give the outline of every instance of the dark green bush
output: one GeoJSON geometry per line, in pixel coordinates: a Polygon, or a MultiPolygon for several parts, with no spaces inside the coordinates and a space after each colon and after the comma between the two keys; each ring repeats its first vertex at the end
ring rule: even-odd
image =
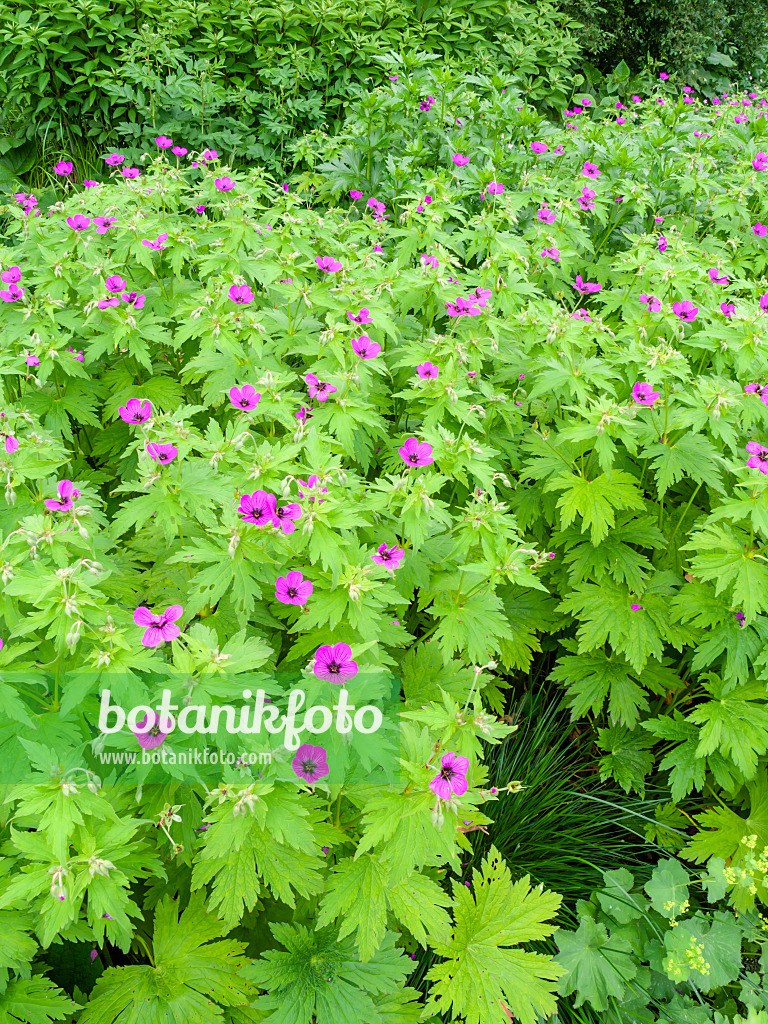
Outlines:
{"type": "MultiPolygon", "coordinates": [[[[459,0],[366,0],[305,0],[301,4],[271,0],[257,5],[245,0],[169,0],[165,3],[149,0],[0,0],[0,92],[4,122],[0,153],[15,153],[24,140],[35,140],[35,153],[25,154],[30,165],[42,146],[49,155],[82,156],[84,148],[95,162],[98,147],[113,145],[138,149],[162,132],[192,150],[209,145],[231,158],[259,162],[274,171],[285,167],[286,145],[294,136],[314,131],[334,132],[342,120],[347,103],[395,73],[387,58],[409,56],[412,61],[438,60],[469,71],[514,71],[527,94],[545,107],[562,106],[568,71],[579,52],[566,17],[549,3],[538,4],[459,0]]],[[[24,173],[17,156],[12,171],[24,173]]]]}

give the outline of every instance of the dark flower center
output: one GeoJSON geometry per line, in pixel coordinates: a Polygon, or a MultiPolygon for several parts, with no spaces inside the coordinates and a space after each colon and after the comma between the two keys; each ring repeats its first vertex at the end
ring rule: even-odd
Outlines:
{"type": "Polygon", "coordinates": [[[302,762],[302,771],[306,774],[312,775],[317,770],[317,766],[315,762],[310,760],[306,760],[302,762]]]}
{"type": "Polygon", "coordinates": [[[452,766],[447,766],[442,768],[440,774],[440,778],[446,781],[450,781],[457,773],[452,766]]]}
{"type": "Polygon", "coordinates": [[[332,674],[339,674],[341,669],[340,662],[333,661],[328,663],[327,668],[328,672],[332,674]]]}
{"type": "Polygon", "coordinates": [[[240,404],[242,408],[247,408],[249,404],[249,399],[244,396],[240,398],[240,404]]]}
{"type": "Polygon", "coordinates": [[[158,724],[155,724],[149,731],[148,735],[153,736],[160,736],[161,732],[158,724]]]}
{"type": "Polygon", "coordinates": [[[293,598],[297,596],[297,589],[295,588],[290,587],[287,589],[287,593],[289,597],[293,598]]]}

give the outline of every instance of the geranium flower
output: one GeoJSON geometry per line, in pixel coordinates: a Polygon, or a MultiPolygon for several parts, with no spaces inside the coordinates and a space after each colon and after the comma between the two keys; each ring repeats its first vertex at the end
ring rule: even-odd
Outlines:
{"type": "Polygon", "coordinates": [[[142,245],[157,251],[163,250],[167,247],[164,243],[168,240],[168,233],[160,233],[156,239],[152,240],[142,240],[142,245]]]}
{"type": "MultiPolygon", "coordinates": [[[[319,476],[315,475],[310,475],[308,481],[304,481],[300,479],[297,481],[299,488],[298,492],[300,497],[303,498],[307,496],[301,489],[302,487],[312,491],[318,491],[321,493],[328,493],[328,488],[319,484],[321,484],[319,476]]],[[[320,503],[325,499],[309,495],[309,500],[313,502],[316,500],[320,503]]]]}
{"type": "Polygon", "coordinates": [[[430,362],[426,362],[417,366],[417,373],[420,379],[436,379],[439,374],[439,368],[430,362]]]}
{"type": "Polygon", "coordinates": [[[168,607],[163,613],[154,613],[144,606],[138,607],[134,612],[134,621],[136,625],[146,627],[141,640],[144,647],[158,647],[162,642],[170,641],[179,636],[181,631],[176,622],[183,614],[183,607],[178,605],[168,607]]]}
{"type": "Polygon", "coordinates": [[[82,350],[78,351],[69,346],[67,351],[71,352],[74,359],[81,362],[84,362],[84,356],[82,350]]]}
{"type": "Polygon", "coordinates": [[[765,225],[759,222],[758,222],[751,228],[754,234],[761,237],[765,237],[768,232],[768,226],[765,225]]]}
{"type": "Polygon", "coordinates": [[[760,309],[764,312],[768,312],[768,292],[759,297],[759,303],[760,309]]]}
{"type": "Polygon", "coordinates": [[[140,175],[140,169],[132,167],[126,168],[121,168],[121,175],[127,179],[137,179],[140,175]]]}
{"type": "Polygon", "coordinates": [[[174,156],[181,157],[187,155],[188,149],[177,145],[172,148],[172,152],[174,156]]]}
{"type": "Polygon", "coordinates": [[[84,179],[83,184],[84,188],[92,188],[100,186],[100,182],[96,180],[92,179],[84,179]]]}
{"type": "Polygon", "coordinates": [[[307,783],[314,784],[321,779],[329,775],[330,771],[327,762],[327,753],[324,747],[307,744],[302,744],[298,749],[292,763],[292,767],[296,775],[307,783]]]}
{"type": "Polygon", "coordinates": [[[382,350],[381,345],[371,339],[366,335],[362,335],[357,338],[351,338],[351,346],[354,352],[362,359],[372,359],[379,355],[382,350]]]}
{"type": "Polygon", "coordinates": [[[73,506],[75,501],[80,495],[80,491],[74,488],[73,482],[66,479],[59,482],[57,487],[59,499],[47,499],[43,502],[48,510],[64,512],[69,511],[73,506]]]}
{"type": "Polygon", "coordinates": [[[577,275],[575,284],[571,285],[579,294],[584,295],[598,292],[602,289],[602,285],[595,283],[584,282],[581,275],[577,275]]]}
{"type": "Polygon", "coordinates": [[[404,462],[410,467],[419,467],[429,465],[434,462],[433,450],[431,446],[425,442],[420,443],[416,437],[410,437],[398,450],[400,455],[404,462]]]}
{"type": "Polygon", "coordinates": [[[359,325],[367,324],[372,322],[372,318],[369,309],[363,306],[357,314],[353,314],[351,311],[347,311],[347,317],[353,322],[359,325]]]}
{"type": "Polygon", "coordinates": [[[245,522],[250,522],[259,527],[274,524],[277,504],[276,496],[262,490],[257,490],[251,495],[245,494],[241,496],[238,511],[245,522]]]}
{"type": "Polygon", "coordinates": [[[467,774],[469,766],[468,757],[460,756],[453,752],[448,752],[441,757],[441,768],[439,773],[430,783],[430,788],[438,798],[446,801],[450,799],[452,795],[461,796],[468,790],[467,774]]]}
{"type": "Polygon", "coordinates": [[[274,515],[274,525],[279,526],[284,534],[291,534],[295,531],[296,527],[294,520],[300,519],[302,514],[302,510],[300,505],[296,503],[292,503],[277,508],[274,515]]]}
{"type": "Polygon", "coordinates": [[[660,393],[653,391],[651,384],[644,382],[636,382],[632,389],[632,395],[636,403],[642,405],[653,406],[660,396],[660,393]]]}
{"type": "Polygon", "coordinates": [[[664,236],[660,236],[658,242],[658,251],[663,254],[668,247],[668,241],[664,236]]]}
{"type": "Polygon", "coordinates": [[[735,305],[723,302],[720,306],[723,315],[729,318],[734,314],[735,310],[735,305]]]}
{"type": "Polygon", "coordinates": [[[553,247],[545,248],[541,253],[541,258],[550,258],[558,262],[560,261],[560,251],[553,247]]]}
{"type": "Polygon", "coordinates": [[[588,161],[586,161],[583,166],[583,175],[592,179],[599,177],[602,173],[595,164],[588,161]]]}
{"type": "Polygon", "coordinates": [[[21,300],[25,293],[26,289],[14,283],[9,285],[9,288],[5,290],[0,290],[0,299],[5,302],[13,302],[21,300]]]}
{"type": "Polygon", "coordinates": [[[351,657],[351,648],[345,643],[338,643],[332,646],[328,645],[319,647],[315,654],[315,659],[313,671],[318,678],[326,680],[336,685],[341,685],[358,674],[358,665],[351,657]]]}
{"type": "Polygon", "coordinates": [[[174,446],[169,444],[153,442],[147,445],[147,451],[152,459],[164,465],[169,463],[177,457],[178,453],[178,449],[174,446]]]}
{"type": "Polygon", "coordinates": [[[504,190],[504,185],[500,182],[494,181],[490,181],[486,187],[486,191],[491,194],[497,195],[498,194],[503,194],[504,190]]]}
{"type": "MultiPolygon", "coordinates": [[[[170,722],[161,722],[159,717],[155,711],[150,710],[149,715],[145,715],[143,719],[136,723],[136,728],[132,730],[138,741],[140,747],[144,749],[152,749],[160,747],[172,730],[164,731],[162,725],[170,725],[170,722]]],[[[145,644],[145,646],[157,646],[157,644],[145,644]]],[[[143,621],[137,624],[144,625],[143,621]]],[[[177,631],[178,636],[178,627],[174,627],[177,631]]]]}
{"type": "Polygon", "coordinates": [[[98,216],[93,218],[93,222],[97,229],[97,233],[102,235],[109,231],[112,226],[117,223],[116,218],[107,218],[98,216]]]}
{"type": "Polygon", "coordinates": [[[547,207],[546,206],[539,209],[537,213],[537,219],[543,223],[552,224],[556,219],[556,214],[547,207]]]}
{"type": "Polygon", "coordinates": [[[127,401],[126,405],[119,408],[119,415],[124,422],[132,424],[139,424],[147,421],[152,416],[152,407],[150,401],[133,398],[127,401]]]}
{"type": "Polygon", "coordinates": [[[228,295],[231,301],[240,304],[247,304],[253,301],[254,294],[248,285],[244,285],[238,286],[233,284],[229,289],[228,295]]]}
{"type": "Polygon", "coordinates": [[[325,402],[331,394],[339,390],[334,386],[326,382],[321,382],[315,374],[311,373],[306,373],[304,380],[308,387],[310,399],[316,399],[320,402],[325,402]]]}
{"type": "Polygon", "coordinates": [[[491,297],[492,293],[490,289],[485,289],[479,286],[469,295],[470,300],[482,309],[487,307],[488,301],[491,297]]]}
{"type": "Polygon", "coordinates": [[[363,193],[357,190],[350,190],[349,194],[351,198],[355,201],[359,200],[363,198],[363,193]]]}
{"type": "Polygon", "coordinates": [[[201,214],[205,211],[206,207],[205,205],[201,204],[194,207],[196,213],[201,214]]]}
{"type": "Polygon", "coordinates": [[[30,367],[34,367],[39,366],[39,356],[32,354],[28,354],[26,357],[26,365],[30,367]]]}
{"type": "Polygon", "coordinates": [[[124,279],[118,275],[113,275],[105,279],[105,286],[108,292],[114,293],[118,293],[125,289],[126,283],[124,279]]]}
{"type": "Polygon", "coordinates": [[[371,555],[371,560],[377,564],[393,570],[397,568],[404,557],[406,551],[395,544],[389,547],[383,542],[378,548],[377,553],[371,555]]]}
{"type": "Polygon", "coordinates": [[[160,136],[154,140],[159,149],[167,149],[173,147],[173,140],[165,136],[160,136]]]}
{"type": "Polygon", "coordinates": [[[125,161],[125,156],[115,153],[113,153],[108,155],[103,158],[106,164],[110,166],[118,166],[125,161]]]}
{"type": "Polygon", "coordinates": [[[135,310],[139,310],[143,308],[145,304],[145,295],[140,295],[136,292],[126,292],[121,293],[121,299],[128,304],[133,306],[135,310]]]}
{"type": "Polygon", "coordinates": [[[230,389],[229,394],[231,403],[236,407],[245,411],[249,411],[255,408],[260,400],[261,394],[255,392],[255,388],[251,385],[247,384],[240,388],[234,386],[230,389]]]}
{"type": "Polygon", "coordinates": [[[73,170],[73,164],[70,162],[64,161],[60,161],[53,166],[54,173],[59,176],[68,176],[72,174],[73,170]]]}
{"type": "Polygon", "coordinates": [[[641,294],[640,297],[640,302],[647,305],[649,312],[657,312],[661,310],[661,303],[659,299],[654,296],[641,294]]]}
{"type": "Polygon", "coordinates": [[[332,257],[316,257],[316,264],[320,270],[326,273],[335,273],[342,269],[342,264],[332,257]]]}
{"type": "Polygon", "coordinates": [[[452,156],[453,163],[457,166],[464,166],[469,163],[469,157],[464,155],[460,153],[457,153],[452,156]]]}
{"type": "Polygon", "coordinates": [[[19,445],[18,441],[13,435],[4,435],[4,445],[6,454],[12,454],[18,449],[19,445]]]}
{"type": "Polygon", "coordinates": [[[420,256],[420,262],[422,266],[426,268],[437,269],[439,266],[439,261],[437,257],[433,255],[429,255],[425,253],[420,256]]]}
{"type": "Polygon", "coordinates": [[[80,214],[76,214],[76,215],[66,218],[67,225],[74,231],[82,231],[87,229],[90,225],[90,219],[80,214]]]}
{"type": "Polygon", "coordinates": [[[698,307],[694,307],[690,300],[683,300],[685,301],[673,303],[673,312],[682,320],[686,322],[692,322],[696,319],[698,311],[698,307]]]}
{"type": "Polygon", "coordinates": [[[541,154],[547,152],[548,148],[546,144],[540,141],[534,141],[529,145],[532,151],[537,154],[541,154]]]}
{"type": "Polygon", "coordinates": [[[748,468],[758,469],[763,475],[768,475],[768,461],[762,459],[758,456],[753,455],[748,459],[746,464],[748,468]]]}
{"type": "Polygon", "coordinates": [[[304,580],[303,575],[300,571],[289,571],[284,577],[278,577],[276,581],[276,599],[281,603],[301,606],[306,604],[313,591],[313,584],[308,580],[304,580]]]}
{"type": "Polygon", "coordinates": [[[232,190],[236,184],[230,177],[226,176],[224,177],[214,179],[214,183],[217,190],[221,192],[227,192],[232,190]]]}
{"type": "Polygon", "coordinates": [[[454,303],[446,302],[445,306],[450,317],[475,316],[481,315],[481,309],[470,301],[459,296],[454,303]]]}
{"type": "Polygon", "coordinates": [[[708,272],[709,277],[712,282],[719,285],[727,285],[729,280],[727,276],[720,276],[719,270],[716,268],[710,268],[708,272]]]}
{"type": "Polygon", "coordinates": [[[96,304],[99,309],[105,310],[109,308],[114,308],[120,306],[120,300],[118,296],[109,296],[109,297],[98,300],[96,304]]]}
{"type": "Polygon", "coordinates": [[[0,279],[4,283],[9,284],[18,283],[21,279],[21,272],[19,266],[11,266],[0,274],[0,279]]]}

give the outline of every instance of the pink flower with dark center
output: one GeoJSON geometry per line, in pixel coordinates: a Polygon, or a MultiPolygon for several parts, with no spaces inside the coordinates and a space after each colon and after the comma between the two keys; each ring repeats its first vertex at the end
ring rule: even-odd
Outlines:
{"type": "Polygon", "coordinates": [[[350,190],[349,194],[351,198],[355,201],[359,200],[363,198],[363,193],[357,190],[350,190]]]}
{"type": "Polygon", "coordinates": [[[734,314],[735,310],[735,305],[724,302],[719,305],[723,315],[729,318],[734,314]]]}
{"type": "Polygon", "coordinates": [[[233,284],[229,289],[228,295],[231,301],[240,304],[247,304],[253,301],[254,294],[248,285],[244,285],[238,286],[233,284]]]}
{"type": "Polygon", "coordinates": [[[504,190],[504,185],[500,182],[494,181],[490,181],[486,187],[487,192],[494,195],[503,194],[504,190]]]}
{"type": "Polygon", "coordinates": [[[760,384],[752,382],[744,386],[744,391],[747,393],[757,393],[760,389],[760,384]]]}
{"type": "Polygon", "coordinates": [[[150,457],[155,461],[164,465],[169,463],[177,457],[178,453],[178,449],[173,445],[162,443],[151,443],[147,445],[147,451],[150,457]]]}
{"type": "Polygon", "coordinates": [[[479,286],[469,295],[470,300],[482,309],[487,307],[489,299],[491,298],[492,294],[491,289],[485,289],[479,286]]]}
{"type": "Polygon", "coordinates": [[[142,637],[142,644],[146,647],[158,647],[162,642],[170,641],[179,636],[181,631],[176,622],[183,614],[183,607],[178,605],[168,607],[163,613],[154,613],[144,606],[138,607],[134,612],[134,621],[136,625],[145,627],[145,631],[142,637]]]}
{"type": "Polygon", "coordinates": [[[342,264],[332,257],[325,256],[327,257],[316,257],[316,264],[320,270],[326,273],[336,273],[342,269],[342,264]]]}
{"type": "Polygon", "coordinates": [[[126,168],[121,168],[121,175],[127,179],[135,179],[140,176],[140,172],[138,168],[130,167],[126,168]]]}
{"type": "Polygon", "coordinates": [[[100,300],[98,300],[96,304],[99,309],[105,310],[109,308],[114,308],[119,307],[120,303],[119,297],[115,296],[110,296],[100,300]]]}
{"type": "Polygon", "coordinates": [[[119,415],[124,422],[132,424],[139,424],[147,421],[152,416],[152,408],[151,403],[147,400],[141,400],[137,398],[132,398],[127,401],[126,405],[119,408],[119,415]]]}
{"type": "Polygon", "coordinates": [[[748,468],[756,469],[764,475],[768,475],[768,461],[762,459],[758,456],[753,455],[748,459],[746,464],[748,468]]]}
{"type": "Polygon", "coordinates": [[[658,251],[663,254],[668,247],[668,241],[664,236],[660,236],[658,242],[658,251]]]}
{"type": "Polygon", "coordinates": [[[69,511],[73,506],[75,501],[80,495],[80,491],[74,488],[73,482],[66,479],[59,482],[57,487],[59,499],[47,499],[43,502],[48,510],[64,512],[69,511]]]}
{"type": "Polygon", "coordinates": [[[309,417],[311,416],[313,411],[311,406],[308,408],[301,406],[300,411],[295,414],[297,419],[301,422],[306,422],[309,417]]]}
{"type": "Polygon", "coordinates": [[[435,256],[431,256],[425,253],[421,255],[420,260],[421,265],[426,268],[437,269],[439,266],[439,259],[435,256]]]}
{"type": "Polygon", "coordinates": [[[457,153],[452,156],[453,163],[457,166],[464,166],[469,163],[470,158],[460,153],[457,153]]]}
{"type": "Polygon", "coordinates": [[[420,467],[432,464],[434,461],[433,451],[432,446],[425,442],[420,443],[416,437],[410,437],[398,450],[401,457],[406,464],[410,467],[420,467]]]}
{"type": "Polygon", "coordinates": [[[595,283],[584,282],[581,275],[577,275],[575,284],[571,285],[579,294],[584,295],[598,292],[602,289],[602,285],[595,283]]]}
{"type": "Polygon", "coordinates": [[[326,382],[321,382],[315,374],[311,373],[306,373],[304,380],[308,387],[310,399],[316,399],[320,402],[325,402],[331,394],[339,390],[334,386],[326,382]]]}
{"type": "Polygon", "coordinates": [[[294,520],[300,519],[302,514],[302,510],[300,505],[296,503],[292,503],[277,508],[274,515],[274,524],[280,528],[284,534],[291,534],[295,531],[296,527],[294,520]]]}
{"type": "Polygon", "coordinates": [[[389,547],[384,543],[382,543],[375,554],[371,555],[371,560],[377,564],[393,570],[398,568],[405,555],[405,551],[396,544],[389,547]]]}
{"type": "Polygon", "coordinates": [[[120,154],[114,153],[108,155],[103,158],[106,164],[110,166],[118,166],[125,161],[125,156],[120,154]]]}
{"type": "Polygon", "coordinates": [[[118,293],[124,290],[126,286],[126,283],[124,279],[118,275],[114,275],[107,278],[105,282],[106,290],[111,293],[118,293]]]}
{"type": "Polygon", "coordinates": [[[3,283],[10,284],[18,283],[21,279],[21,272],[19,266],[11,266],[0,274],[0,279],[3,283]]]}
{"type": "Polygon", "coordinates": [[[164,243],[168,240],[168,233],[162,233],[154,240],[142,240],[142,245],[157,251],[163,250],[167,247],[164,243]]]}
{"type": "Polygon", "coordinates": [[[768,293],[764,293],[759,299],[759,303],[760,309],[764,312],[768,312],[768,293]]]}
{"type": "Polygon", "coordinates": [[[557,262],[561,261],[560,260],[560,251],[553,247],[545,248],[541,253],[541,258],[550,258],[557,262]]]}
{"type": "Polygon", "coordinates": [[[698,307],[694,307],[690,300],[683,300],[685,301],[673,303],[673,312],[682,320],[686,322],[692,322],[696,319],[698,311],[698,307]]]}
{"type": "Polygon", "coordinates": [[[314,675],[336,685],[341,685],[358,674],[358,665],[351,657],[351,648],[345,643],[338,643],[334,645],[321,646],[316,650],[313,668],[314,675]]]}
{"type": "Polygon", "coordinates": [[[262,490],[257,490],[252,495],[246,494],[241,496],[238,511],[244,521],[260,527],[275,523],[277,500],[275,496],[262,490]]]}
{"type": "Polygon", "coordinates": [[[194,207],[196,213],[201,214],[205,211],[206,207],[202,204],[201,204],[194,207]]]}
{"type": "Polygon", "coordinates": [[[176,145],[178,146],[173,146],[172,151],[173,155],[180,157],[187,155],[189,149],[176,145]]]}
{"type": "Polygon", "coordinates": [[[247,384],[240,388],[233,386],[229,392],[230,402],[237,408],[247,411],[253,410],[257,405],[261,398],[261,394],[255,392],[255,388],[251,385],[247,384]]]}
{"type": "Polygon", "coordinates": [[[660,396],[660,392],[654,392],[651,384],[644,382],[636,382],[632,389],[632,395],[636,403],[642,405],[653,406],[660,396]]]}
{"type": "MultiPolygon", "coordinates": [[[[162,726],[170,726],[171,722],[165,721],[161,722],[159,715],[151,709],[150,714],[144,716],[141,721],[137,722],[133,731],[141,748],[146,749],[152,749],[160,747],[172,730],[164,731],[162,726]]],[[[145,644],[145,646],[159,646],[156,644],[145,644]]],[[[178,636],[178,627],[174,627],[177,631],[178,636]]],[[[137,623],[142,625],[145,623],[137,623]]]]}
{"type": "Polygon", "coordinates": [[[727,285],[729,281],[728,277],[724,275],[722,276],[717,268],[710,268],[708,272],[709,277],[712,282],[719,285],[727,285]]]}
{"type": "Polygon", "coordinates": [[[154,140],[159,149],[167,149],[173,147],[173,139],[163,136],[159,136],[154,140]]]}
{"type": "Polygon", "coordinates": [[[276,583],[276,599],[281,603],[285,604],[302,606],[306,604],[313,591],[313,584],[308,580],[304,580],[303,575],[300,571],[294,571],[287,572],[286,576],[277,578],[276,583]]]}
{"type": "Polygon", "coordinates": [[[61,176],[68,176],[72,174],[73,170],[73,163],[65,161],[61,161],[54,165],[53,170],[56,175],[61,176]]]}
{"type": "Polygon", "coordinates": [[[303,487],[309,491],[323,493],[328,493],[328,488],[321,485],[319,476],[315,475],[310,475],[308,481],[304,481],[300,479],[297,482],[299,486],[298,493],[301,498],[309,497],[309,500],[313,502],[316,500],[320,503],[325,499],[315,497],[311,494],[307,495],[300,489],[303,487]]]}
{"type": "Polygon", "coordinates": [[[134,307],[135,311],[144,308],[146,296],[140,295],[136,292],[126,292],[121,293],[121,297],[122,301],[134,307]]]}
{"type": "Polygon", "coordinates": [[[85,230],[90,226],[90,219],[77,213],[76,215],[66,218],[66,223],[72,230],[77,232],[85,230]]]}
{"type": "Polygon", "coordinates": [[[351,338],[351,346],[354,352],[362,359],[370,359],[374,358],[380,354],[382,350],[381,345],[371,339],[366,335],[362,335],[357,338],[351,338]]]}
{"type": "Polygon", "coordinates": [[[97,217],[99,216],[93,218],[93,222],[96,227],[98,234],[102,235],[108,232],[113,225],[117,223],[116,218],[97,217]]]}
{"type": "Polygon", "coordinates": [[[349,320],[359,325],[367,324],[372,322],[372,318],[369,309],[363,306],[357,314],[353,314],[351,311],[347,311],[347,316],[349,320]]]}
{"type": "Polygon", "coordinates": [[[417,366],[417,373],[420,379],[436,379],[439,374],[439,368],[435,365],[429,362],[426,362],[417,366]]]}
{"type": "Polygon", "coordinates": [[[8,289],[0,290],[0,298],[4,302],[13,302],[20,301],[24,296],[26,289],[14,283],[9,285],[8,289]]]}
{"type": "Polygon", "coordinates": [[[646,304],[649,312],[657,312],[661,310],[661,303],[659,299],[654,296],[641,294],[640,299],[640,303],[646,304]]]}
{"type": "Polygon", "coordinates": [[[556,214],[547,207],[546,206],[539,209],[537,213],[537,219],[543,223],[552,224],[556,219],[556,214]]]}
{"type": "Polygon", "coordinates": [[[600,176],[602,172],[598,168],[596,165],[588,161],[583,164],[583,175],[590,178],[594,179],[600,176]]]}
{"type": "Polygon", "coordinates": [[[214,179],[214,183],[217,190],[221,192],[227,192],[232,190],[236,184],[230,177],[226,176],[224,177],[214,179]]]}
{"type": "Polygon", "coordinates": [[[329,775],[330,771],[327,761],[327,753],[324,747],[307,744],[303,744],[298,749],[292,763],[292,767],[297,777],[312,785],[329,775]]]}
{"type": "Polygon", "coordinates": [[[40,365],[39,361],[39,357],[33,354],[28,354],[26,357],[26,365],[30,367],[35,367],[40,365]]]}
{"type": "Polygon", "coordinates": [[[466,776],[469,768],[469,761],[467,757],[459,756],[453,752],[448,752],[441,757],[441,768],[439,773],[430,783],[429,787],[439,799],[446,801],[450,799],[452,795],[460,796],[467,792],[468,784],[466,776]]]}
{"type": "Polygon", "coordinates": [[[533,141],[530,145],[531,150],[537,154],[542,154],[547,152],[548,148],[546,144],[540,141],[533,141]]]}
{"type": "Polygon", "coordinates": [[[753,233],[757,236],[761,237],[765,237],[768,232],[768,226],[765,225],[759,222],[757,222],[752,228],[753,233]]]}
{"type": "Polygon", "coordinates": [[[750,455],[756,455],[760,456],[764,454],[766,450],[764,447],[753,441],[749,441],[746,445],[746,452],[750,455]]]}
{"type": "Polygon", "coordinates": [[[4,445],[6,454],[12,454],[19,448],[19,442],[13,435],[4,435],[4,445]]]}

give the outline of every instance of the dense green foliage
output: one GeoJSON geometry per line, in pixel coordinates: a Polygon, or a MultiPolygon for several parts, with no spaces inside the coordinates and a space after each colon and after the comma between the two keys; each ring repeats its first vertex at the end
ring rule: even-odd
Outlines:
{"type": "MultiPolygon", "coordinates": [[[[764,342],[768,295],[768,176],[766,100],[712,106],[667,86],[584,96],[563,127],[552,125],[509,77],[388,65],[391,83],[357,102],[345,127],[287,192],[260,169],[237,172],[212,153],[178,161],[162,139],[133,175],[83,189],[65,166],[56,203],[9,197],[2,211],[2,545],[0,777],[6,788],[0,866],[0,1009],[26,1024],[70,1017],[80,1023],[414,1024],[420,1020],[494,1024],[583,1011],[610,1023],[766,1024],[768,868],[768,362],[764,342]],[[219,750],[275,754],[270,763],[222,767],[215,788],[196,766],[174,761],[159,782],[139,761],[117,768],[102,755],[139,750],[133,731],[94,734],[104,687],[129,706],[158,704],[162,689],[204,707],[239,701],[244,686],[264,686],[281,711],[297,678],[328,708],[339,691],[315,678],[321,648],[345,643],[356,672],[345,684],[357,705],[398,683],[397,727],[369,744],[356,737],[328,753],[337,775],[308,782],[275,737],[214,732],[219,750]],[[632,807],[647,855],[624,843],[628,866],[597,861],[568,892],[572,905],[541,883],[562,871],[515,800],[521,786],[547,787],[532,758],[515,761],[515,707],[543,672],[560,693],[588,779],[573,779],[580,793],[632,807]],[[56,988],[62,955],[86,944],[104,969],[90,993],[56,988]],[[296,527],[242,515],[250,492],[269,492],[296,527]],[[439,797],[435,775],[453,754],[466,759],[466,783],[439,797]],[[177,608],[169,632],[154,644],[139,609],[177,608]],[[279,582],[294,570],[311,584],[303,600],[287,600],[279,582]],[[508,844],[517,813],[538,871],[508,844]],[[376,761],[393,769],[386,786],[361,777],[376,761]],[[393,565],[374,561],[382,546],[402,552],[393,565]],[[261,395],[249,410],[238,403],[247,384],[261,395]],[[129,400],[152,407],[131,421],[129,400]]],[[[190,749],[191,738],[170,732],[156,746],[174,757],[190,749]]],[[[587,822],[572,827],[576,855],[590,855],[587,822]]],[[[560,785],[558,743],[546,738],[553,788],[560,785]]]]}

